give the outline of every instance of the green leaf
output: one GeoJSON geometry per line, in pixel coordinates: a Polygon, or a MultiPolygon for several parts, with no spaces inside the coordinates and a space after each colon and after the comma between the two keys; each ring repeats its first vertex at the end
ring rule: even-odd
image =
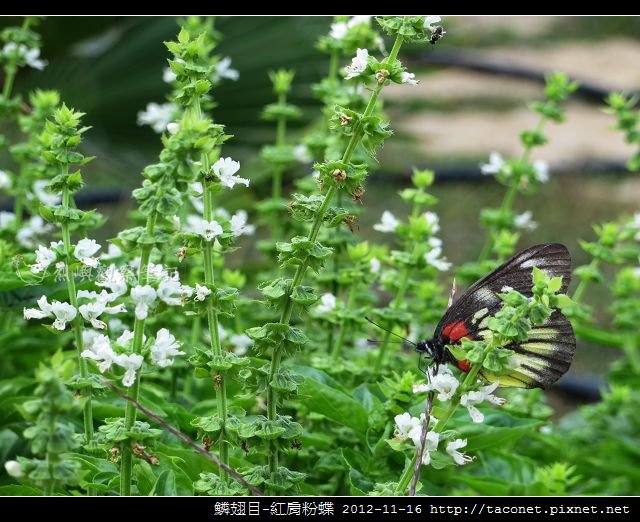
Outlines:
{"type": "Polygon", "coordinates": [[[368,429],[368,414],[361,404],[354,398],[340,390],[336,389],[317,381],[312,378],[306,377],[300,393],[305,397],[301,400],[313,412],[319,413],[332,420],[355,431],[359,436],[363,437],[368,429]]]}
{"type": "Polygon", "coordinates": [[[0,496],[40,496],[44,494],[43,491],[34,487],[26,485],[17,485],[13,484],[11,485],[0,486],[0,496]]]}
{"type": "Polygon", "coordinates": [[[156,496],[175,496],[177,495],[175,479],[175,473],[171,470],[164,470],[160,475],[156,481],[149,495],[156,496]]]}

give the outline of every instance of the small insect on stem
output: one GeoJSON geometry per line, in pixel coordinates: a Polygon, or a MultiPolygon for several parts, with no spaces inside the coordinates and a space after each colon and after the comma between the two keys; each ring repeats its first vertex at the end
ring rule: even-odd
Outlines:
{"type": "Polygon", "coordinates": [[[442,26],[436,26],[433,31],[430,39],[430,43],[435,45],[446,33],[443,28],[442,26]]]}

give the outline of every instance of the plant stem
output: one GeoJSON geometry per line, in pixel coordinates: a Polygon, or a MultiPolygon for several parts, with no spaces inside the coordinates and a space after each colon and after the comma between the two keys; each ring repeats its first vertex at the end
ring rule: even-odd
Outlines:
{"type": "MultiPolygon", "coordinates": [[[[66,260],[65,266],[67,286],[70,304],[77,310],[78,309],[77,294],[74,275],[70,265],[72,260],[72,247],[70,233],[69,223],[65,221],[61,225],[62,235],[66,260]]],[[[72,323],[73,327],[79,368],[81,377],[84,382],[89,378],[89,371],[86,361],[81,355],[83,348],[83,319],[79,312],[78,312],[72,323]]],[[[83,409],[83,417],[85,441],[88,445],[92,444],[94,432],[92,410],[92,393],[91,386],[87,386],[82,393],[85,395],[85,401],[83,409]]],[[[66,208],[70,208],[71,196],[66,185],[63,189],[62,207],[66,208]]],[[[67,167],[64,167],[65,173],[69,173],[67,167]]]]}
{"type": "Polygon", "coordinates": [[[342,346],[343,345],[348,325],[348,321],[346,316],[350,313],[354,303],[357,291],[358,283],[354,282],[350,287],[349,294],[346,306],[345,315],[341,321],[337,339],[332,351],[332,360],[336,363],[339,359],[342,346]]]}
{"type": "MultiPolygon", "coordinates": [[[[277,419],[277,393],[271,384],[279,368],[281,360],[281,345],[274,348],[268,380],[267,397],[268,419],[273,422],[277,419]]],[[[280,318],[280,323],[289,324],[291,317],[294,303],[290,296],[293,289],[301,284],[309,264],[305,260],[296,270],[290,292],[286,296],[280,318]]],[[[307,239],[311,242],[315,242],[321,227],[324,217],[337,190],[337,186],[332,184],[327,191],[323,201],[316,215],[307,239]]],[[[364,131],[360,125],[353,133],[342,157],[342,163],[349,163],[356,148],[362,137],[364,131]]],[[[379,82],[373,91],[363,115],[363,119],[371,115],[376,107],[377,101],[384,84],[379,82]]],[[[270,440],[269,466],[270,472],[275,473],[278,468],[278,443],[274,440],[270,440]]],[[[396,58],[402,44],[403,37],[398,35],[386,63],[390,63],[396,58]]]]}
{"type": "MultiPolygon", "coordinates": [[[[578,302],[582,297],[585,291],[588,286],[590,281],[587,279],[581,279],[576,289],[573,294],[572,299],[573,301],[578,302]]],[[[599,261],[597,259],[593,259],[590,264],[589,267],[593,269],[597,269],[599,265],[599,261]]]]}
{"type": "MultiPolygon", "coordinates": [[[[3,86],[2,95],[6,102],[10,97],[14,82],[17,71],[17,65],[14,63],[7,63],[5,66],[5,81],[3,86]]],[[[29,17],[25,17],[24,21],[23,19],[22,29],[26,31],[31,23],[29,17]]]]}
{"type": "MultiPolygon", "coordinates": [[[[411,274],[410,266],[405,266],[402,273],[399,287],[396,295],[390,306],[394,310],[399,309],[404,300],[404,297],[408,288],[411,274]]],[[[379,354],[374,366],[374,372],[379,372],[383,365],[385,360],[391,335],[391,331],[386,331],[380,346],[379,354]]]]}
{"type": "MultiPolygon", "coordinates": [[[[219,440],[220,461],[227,466],[229,465],[229,449],[225,439],[227,414],[226,381],[224,371],[214,375],[217,409],[217,413],[222,425],[219,440]]],[[[219,317],[212,298],[206,299],[206,309],[208,325],[211,342],[211,351],[213,356],[221,357],[223,352],[219,335],[219,317]]],[[[204,268],[205,284],[211,289],[215,288],[214,241],[204,241],[204,268]]],[[[213,220],[213,192],[210,183],[205,179],[203,183],[204,219],[209,222],[213,220]]],[[[199,98],[195,96],[192,108],[199,120],[203,117],[199,98]]],[[[202,153],[200,159],[204,172],[209,172],[209,158],[207,153],[202,153]]],[[[226,481],[228,476],[224,468],[221,468],[221,476],[226,481]]]]}
{"type": "Polygon", "coordinates": [[[460,403],[460,398],[465,391],[474,383],[486,357],[493,351],[494,347],[493,345],[489,345],[485,351],[482,360],[476,364],[472,365],[470,370],[465,379],[459,388],[458,392],[452,400],[449,408],[443,417],[438,422],[434,430],[439,433],[442,432],[447,422],[455,412],[460,403]]]}
{"type": "MultiPolygon", "coordinates": [[[[500,213],[503,214],[511,209],[514,199],[518,192],[519,184],[519,179],[514,181],[508,188],[500,208],[500,213]]],[[[489,256],[493,247],[493,238],[490,233],[487,236],[479,257],[479,262],[486,260],[489,256]]],[[[534,146],[530,144],[526,146],[520,159],[520,163],[527,163],[530,159],[531,154],[534,146]]],[[[547,121],[547,117],[542,115],[539,120],[533,132],[537,133],[541,132],[547,121]]]]}
{"type": "MultiPolygon", "coordinates": [[[[282,165],[278,164],[274,166],[272,184],[272,199],[275,203],[281,199],[282,189],[282,179],[284,171],[282,165]]],[[[286,116],[280,115],[277,120],[276,139],[275,145],[277,148],[286,146],[286,127],[287,121],[286,116]]],[[[273,214],[272,229],[272,237],[277,240],[281,237],[281,211],[278,207],[271,210],[273,214]]],[[[278,105],[286,105],[286,93],[281,93],[278,97],[278,105]]]]}
{"type": "MultiPolygon", "coordinates": [[[[131,444],[131,440],[124,440],[121,449],[121,465],[120,492],[121,496],[129,496],[131,493],[131,487],[133,458],[131,444]]],[[[138,270],[138,285],[145,286],[148,281],[148,267],[153,245],[143,245],[141,252],[141,258],[138,270]]],[[[132,353],[137,354],[141,352],[144,336],[144,330],[146,319],[139,319],[136,317],[134,323],[134,335],[132,349],[132,353]]],[[[137,410],[131,402],[127,402],[125,410],[125,430],[130,431],[133,427],[135,423],[137,410]]],[[[139,396],[140,382],[141,377],[138,371],[134,384],[132,385],[130,395],[137,401],[139,396]]],[[[155,213],[148,216],[146,227],[148,233],[153,234],[155,227],[156,217],[155,213]]]]}
{"type": "Polygon", "coordinates": [[[405,469],[399,480],[396,492],[397,495],[402,495],[404,491],[406,491],[412,478],[417,456],[417,453],[414,453],[413,457],[405,468],[405,469]]]}

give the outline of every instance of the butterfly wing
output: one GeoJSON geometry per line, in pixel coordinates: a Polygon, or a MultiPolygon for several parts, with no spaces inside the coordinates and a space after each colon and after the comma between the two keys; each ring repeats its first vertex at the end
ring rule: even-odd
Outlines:
{"type": "MultiPolygon", "coordinates": [[[[436,328],[434,339],[440,344],[450,344],[459,342],[461,338],[480,339],[486,331],[486,321],[501,308],[502,303],[498,295],[506,285],[528,297],[532,296],[532,270],[534,266],[554,276],[563,276],[561,292],[566,293],[571,277],[571,259],[568,250],[562,244],[543,244],[531,247],[515,255],[495,270],[478,281],[453,303],[436,328]]],[[[530,333],[528,342],[507,346],[516,353],[511,359],[512,367],[508,374],[498,376],[483,369],[479,374],[488,382],[499,382],[502,386],[523,387],[545,387],[553,383],[568,370],[575,351],[575,338],[571,325],[561,313],[556,311],[544,324],[535,326],[530,333]]],[[[464,361],[458,361],[458,366],[464,370],[468,370],[464,361]]]]}

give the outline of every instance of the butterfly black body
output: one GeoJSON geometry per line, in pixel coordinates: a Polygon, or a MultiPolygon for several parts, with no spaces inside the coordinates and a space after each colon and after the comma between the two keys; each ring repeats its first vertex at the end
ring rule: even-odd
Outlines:
{"type": "MultiPolygon", "coordinates": [[[[451,363],[468,373],[471,366],[469,362],[455,357],[446,346],[460,343],[462,338],[481,339],[487,330],[486,321],[502,308],[502,302],[498,295],[504,287],[510,287],[528,297],[532,297],[532,270],[534,266],[546,272],[552,277],[562,276],[562,286],[560,292],[566,293],[571,277],[571,259],[567,248],[560,244],[544,244],[531,247],[517,254],[474,284],[450,306],[437,326],[432,339],[418,342],[415,350],[425,353],[436,365],[451,363]]],[[[531,388],[536,387],[547,387],[561,377],[569,368],[575,351],[576,341],[571,324],[559,311],[555,311],[545,323],[533,327],[526,342],[512,344],[505,347],[514,351],[509,372],[503,375],[496,375],[483,368],[478,374],[489,383],[497,382],[503,386],[531,388]]]]}

